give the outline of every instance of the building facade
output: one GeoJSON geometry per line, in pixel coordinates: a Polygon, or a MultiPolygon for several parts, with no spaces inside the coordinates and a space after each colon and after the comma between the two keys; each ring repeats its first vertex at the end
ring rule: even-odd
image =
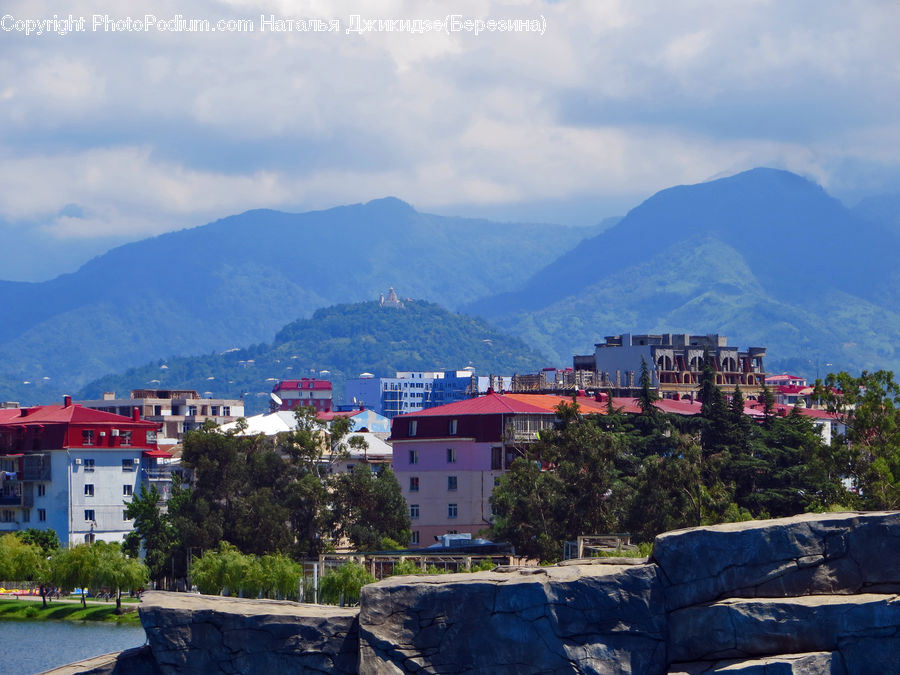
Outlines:
{"type": "Polygon", "coordinates": [[[303,378],[299,380],[284,380],[275,385],[273,392],[280,402],[273,400],[272,410],[292,411],[295,407],[312,406],[319,412],[330,412],[333,408],[333,387],[331,381],[311,378],[303,378]]]}
{"type": "Polygon", "coordinates": [[[124,516],[126,505],[142,486],[158,483],[162,493],[171,485],[171,477],[166,467],[159,462],[172,456],[157,446],[156,437],[159,424],[140,419],[138,409],[134,408],[130,417],[95,410],[75,404],[67,396],[63,404],[0,411],[0,533],[32,528],[54,530],[63,546],[95,541],[123,541],[134,524],[124,516]]]}
{"type": "Polygon", "coordinates": [[[647,364],[653,384],[664,398],[693,397],[698,391],[705,356],[709,354],[715,373],[716,384],[726,390],[733,390],[736,386],[740,388],[745,398],[753,399],[758,397],[765,382],[766,375],[763,360],[767,350],[762,347],[751,347],[744,351],[727,345],[727,337],[716,334],[701,335],[673,334],[635,335],[624,334],[605,337],[605,342],[596,344],[594,354],[573,357],[573,366],[576,371],[590,371],[594,373],[597,387],[611,389],[620,396],[639,389],[642,358],[647,364]]]}
{"type": "Polygon", "coordinates": [[[498,479],[515,458],[521,456],[523,445],[535,441],[540,430],[553,426],[556,416],[554,412],[515,397],[490,392],[486,396],[468,399],[395,417],[392,424],[393,468],[408,506],[411,520],[411,547],[427,547],[443,535],[470,533],[474,539],[491,524],[490,496],[498,479]]]}
{"type": "Polygon", "coordinates": [[[229,423],[244,415],[244,402],[240,399],[224,399],[204,398],[195,390],[183,390],[139,389],[131,391],[129,398],[116,398],[114,391],[105,393],[101,400],[87,400],[77,402],[84,407],[120,415],[130,415],[133,408],[137,407],[142,418],[148,421],[160,423],[160,432],[157,440],[160,445],[170,445],[182,442],[185,432],[199,428],[209,419],[219,425],[229,423]]]}
{"type": "Polygon", "coordinates": [[[512,376],[477,376],[471,367],[459,370],[441,371],[397,371],[395,377],[376,377],[368,373],[347,381],[345,399],[372,409],[390,419],[397,416],[474,397],[485,393],[490,389],[497,391],[508,390],[512,385],[512,376]]]}

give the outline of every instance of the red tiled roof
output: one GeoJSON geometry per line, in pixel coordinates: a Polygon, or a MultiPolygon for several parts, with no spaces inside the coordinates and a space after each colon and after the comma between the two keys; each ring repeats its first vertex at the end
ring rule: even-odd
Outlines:
{"type": "Polygon", "coordinates": [[[159,423],[142,420],[136,421],[128,417],[84,407],[78,404],[67,405],[47,405],[15,410],[17,414],[11,417],[0,417],[0,424],[9,425],[54,424],[82,424],[133,425],[156,429],[160,427],[159,423]],[[23,411],[27,411],[27,415],[22,415],[23,411]]]}
{"type": "Polygon", "coordinates": [[[317,419],[324,421],[331,421],[336,418],[345,417],[352,417],[358,415],[362,410],[354,410],[352,411],[318,411],[316,414],[317,419]]]}
{"type": "Polygon", "coordinates": [[[157,450],[149,450],[143,451],[142,455],[146,457],[157,458],[170,458],[174,455],[172,453],[165,450],[155,449],[157,450]]]}
{"type": "Polygon", "coordinates": [[[316,390],[329,390],[333,388],[331,382],[326,380],[304,378],[300,380],[284,380],[275,385],[273,391],[294,390],[298,390],[302,389],[307,390],[311,389],[316,390]]]}
{"type": "Polygon", "coordinates": [[[493,414],[509,414],[514,413],[545,414],[553,411],[546,408],[519,400],[524,395],[488,393],[487,395],[476,398],[467,399],[398,416],[393,419],[412,417],[435,416],[455,416],[493,414]]]}

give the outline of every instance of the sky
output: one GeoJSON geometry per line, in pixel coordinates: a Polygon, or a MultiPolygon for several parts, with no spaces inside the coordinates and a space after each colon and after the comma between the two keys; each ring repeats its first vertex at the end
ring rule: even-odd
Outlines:
{"type": "Polygon", "coordinates": [[[588,226],[624,213],[661,188],[718,178],[760,165],[786,169],[808,176],[850,206],[865,196],[900,192],[900,4],[895,0],[742,0],[374,1],[132,0],[55,2],[3,0],[0,16],[0,280],[38,281],[69,271],[114,245],[208,222],[260,206],[297,212],[396,196],[425,212],[588,226]],[[213,32],[186,31],[193,19],[207,20],[213,32]],[[39,23],[55,16],[72,25],[39,23]],[[337,31],[305,30],[319,24],[337,31]]]}

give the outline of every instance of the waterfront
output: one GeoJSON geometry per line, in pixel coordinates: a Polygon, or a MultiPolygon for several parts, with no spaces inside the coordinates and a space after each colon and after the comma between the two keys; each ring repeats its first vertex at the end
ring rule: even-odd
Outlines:
{"type": "Polygon", "coordinates": [[[6,675],[30,675],[83,659],[142,645],[146,641],[143,627],[96,623],[61,621],[5,621],[0,621],[0,671],[6,675]]]}

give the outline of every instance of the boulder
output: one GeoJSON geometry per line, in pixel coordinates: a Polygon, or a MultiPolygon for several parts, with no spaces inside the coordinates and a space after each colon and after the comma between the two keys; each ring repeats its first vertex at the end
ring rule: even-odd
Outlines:
{"type": "Polygon", "coordinates": [[[652,560],[659,565],[666,587],[666,603],[670,610],[728,597],[779,597],[811,594],[898,593],[900,589],[900,512],[852,512],[829,514],[805,514],[783,519],[734,523],[669,532],[656,537],[652,560]]]}
{"type": "Polygon", "coordinates": [[[302,673],[356,673],[358,658],[358,610],[266,600],[251,600],[153,591],[145,593],[139,610],[155,662],[162,673],[198,672],[251,673],[272,673],[286,671],[302,673]]]}
{"type": "Polygon", "coordinates": [[[363,588],[360,618],[360,671],[363,675],[411,672],[476,673],[664,673],[666,628],[662,591],[655,565],[611,566],[592,565],[431,576],[394,577],[363,588]]]}
{"type": "Polygon", "coordinates": [[[897,657],[896,645],[900,635],[900,597],[892,595],[863,594],[830,596],[825,595],[774,599],[732,599],[676,610],[669,615],[669,660],[673,662],[707,660],[817,651],[841,651],[849,671],[866,663],[859,661],[856,655],[862,653],[854,646],[859,639],[879,638],[868,644],[867,659],[897,657]]]}

